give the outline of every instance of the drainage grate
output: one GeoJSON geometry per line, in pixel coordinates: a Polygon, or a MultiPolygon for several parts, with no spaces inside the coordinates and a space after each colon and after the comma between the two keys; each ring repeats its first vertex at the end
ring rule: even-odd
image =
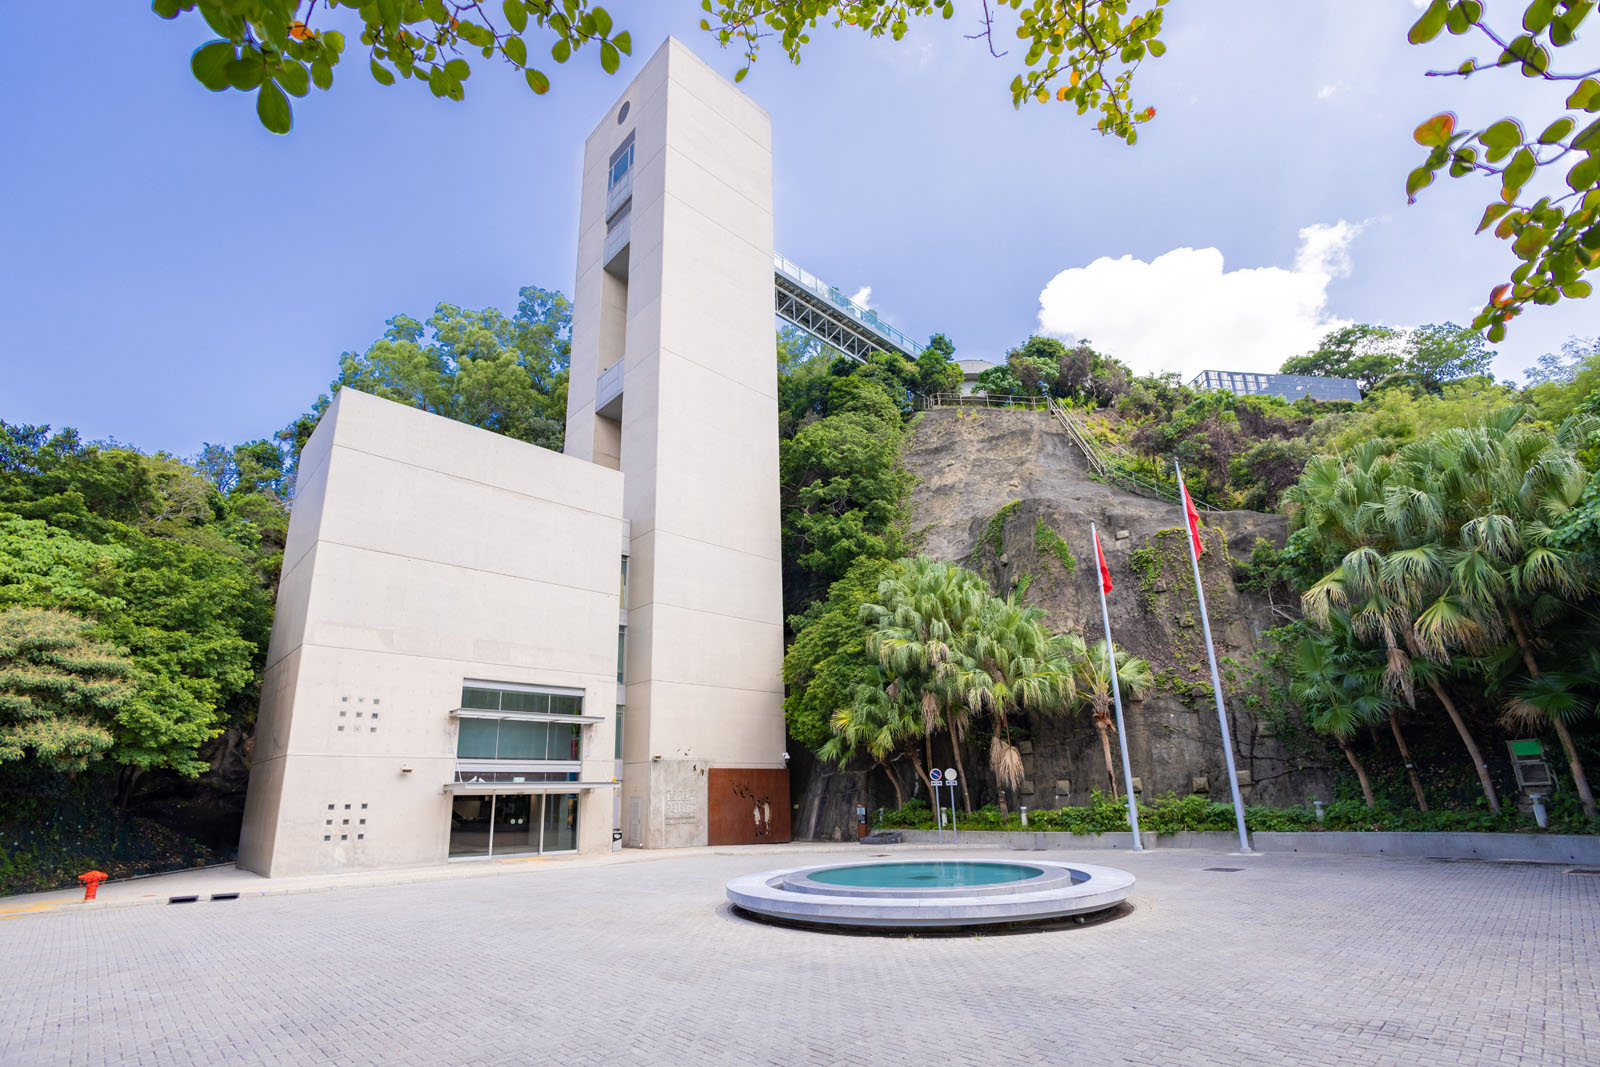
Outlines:
{"type": "Polygon", "coordinates": [[[183,896],[169,896],[169,904],[181,904],[197,902],[200,898],[196,895],[187,895],[183,896]]]}
{"type": "Polygon", "coordinates": [[[239,899],[239,893],[235,892],[227,893],[214,893],[209,897],[213,901],[218,901],[235,900],[239,899]]]}
{"type": "Polygon", "coordinates": [[[1209,867],[1203,869],[1203,871],[1227,873],[1235,873],[1243,871],[1243,868],[1223,867],[1209,867]]]}

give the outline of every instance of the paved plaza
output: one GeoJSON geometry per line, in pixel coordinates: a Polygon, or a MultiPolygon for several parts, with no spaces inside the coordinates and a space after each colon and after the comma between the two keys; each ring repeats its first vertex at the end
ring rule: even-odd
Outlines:
{"type": "MultiPolygon", "coordinates": [[[[510,864],[496,875],[170,905],[14,911],[0,922],[0,1065],[111,1064],[724,1064],[1594,1064],[1600,1061],[1600,876],[1547,865],[1272,855],[1247,857],[1179,849],[1136,855],[1080,854],[1082,861],[1122,866],[1138,876],[1131,915],[1114,921],[1025,934],[918,938],[830,934],[757,924],[729,912],[722,885],[738,873],[840,859],[842,852],[798,845],[783,849],[716,849],[510,864]]],[[[853,859],[892,852],[924,859],[945,852],[865,848],[843,854],[853,859]]],[[[971,851],[969,858],[1025,858],[1025,854],[971,851]]]]}

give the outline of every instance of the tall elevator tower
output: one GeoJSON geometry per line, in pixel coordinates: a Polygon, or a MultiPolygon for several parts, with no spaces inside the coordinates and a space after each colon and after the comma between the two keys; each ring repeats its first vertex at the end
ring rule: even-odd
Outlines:
{"type": "Polygon", "coordinates": [[[566,439],[566,453],[618,469],[624,474],[624,514],[630,525],[622,681],[623,728],[620,827],[629,846],[672,847],[760,838],[787,839],[789,811],[782,706],[782,610],[775,354],[771,137],[768,115],[676,40],[668,39],[591,133],[585,147],[566,439]]]}

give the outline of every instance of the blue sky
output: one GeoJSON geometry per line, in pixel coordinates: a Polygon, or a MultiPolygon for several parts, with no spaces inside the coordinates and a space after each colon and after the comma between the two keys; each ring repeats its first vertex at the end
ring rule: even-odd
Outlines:
{"type": "MultiPolygon", "coordinates": [[[[1087,338],[1142,369],[1269,368],[1341,322],[1464,322],[1514,262],[1501,242],[1471,232],[1493,190],[1485,180],[1442,181],[1407,207],[1403,176],[1422,156],[1409,134],[1420,120],[1447,108],[1477,127],[1509,113],[1547,114],[1561,96],[1510,74],[1427,80],[1421,73],[1489,50],[1454,38],[1416,49],[1403,40],[1416,11],[1404,0],[1173,0],[1167,12],[1167,57],[1140,70],[1139,101],[1159,108],[1134,149],[1098,136],[1062,104],[1011,109],[1007,88],[1019,50],[998,61],[963,36],[978,4],[959,3],[955,22],[919,22],[901,44],[820,28],[799,67],[769,47],[742,87],[773,116],[777,248],[848,292],[869,288],[871,305],[913,337],[945,331],[963,357],[994,358],[1039,328],[1087,338]]],[[[396,312],[424,317],[438,301],[512,309],[522,284],[572,291],[581,141],[663,37],[672,32],[730,76],[739,62],[700,30],[694,0],[610,5],[637,45],[617,76],[603,75],[593,54],[548,69],[555,87],[538,99],[510,71],[479,69],[463,105],[435,100],[416,84],[379,88],[355,60],[340,68],[333,92],[297,101],[294,133],[279,138],[258,128],[249,97],[209,93],[189,75],[188,54],[211,35],[196,15],[164,23],[138,3],[98,4],[92,54],[41,44],[83,37],[81,4],[31,7],[29,40],[0,73],[10,97],[0,181],[9,215],[0,250],[0,420],[51,423],[175,453],[268,435],[304,410],[335,374],[340,351],[366,348],[396,312]]],[[[1593,299],[1532,310],[1514,323],[1495,369],[1508,378],[1571,335],[1600,335],[1600,304],[1593,299]]],[[[1595,31],[1568,51],[1594,58],[1595,31]]]]}

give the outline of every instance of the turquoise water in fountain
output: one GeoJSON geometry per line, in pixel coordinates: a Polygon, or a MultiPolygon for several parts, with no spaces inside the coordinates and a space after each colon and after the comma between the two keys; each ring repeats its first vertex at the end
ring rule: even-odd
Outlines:
{"type": "Polygon", "coordinates": [[[1024,881],[1044,875],[1044,869],[1027,865],[995,862],[949,861],[923,861],[845,866],[812,872],[807,876],[811,881],[835,885],[881,888],[922,888],[980,886],[1024,881]]]}

